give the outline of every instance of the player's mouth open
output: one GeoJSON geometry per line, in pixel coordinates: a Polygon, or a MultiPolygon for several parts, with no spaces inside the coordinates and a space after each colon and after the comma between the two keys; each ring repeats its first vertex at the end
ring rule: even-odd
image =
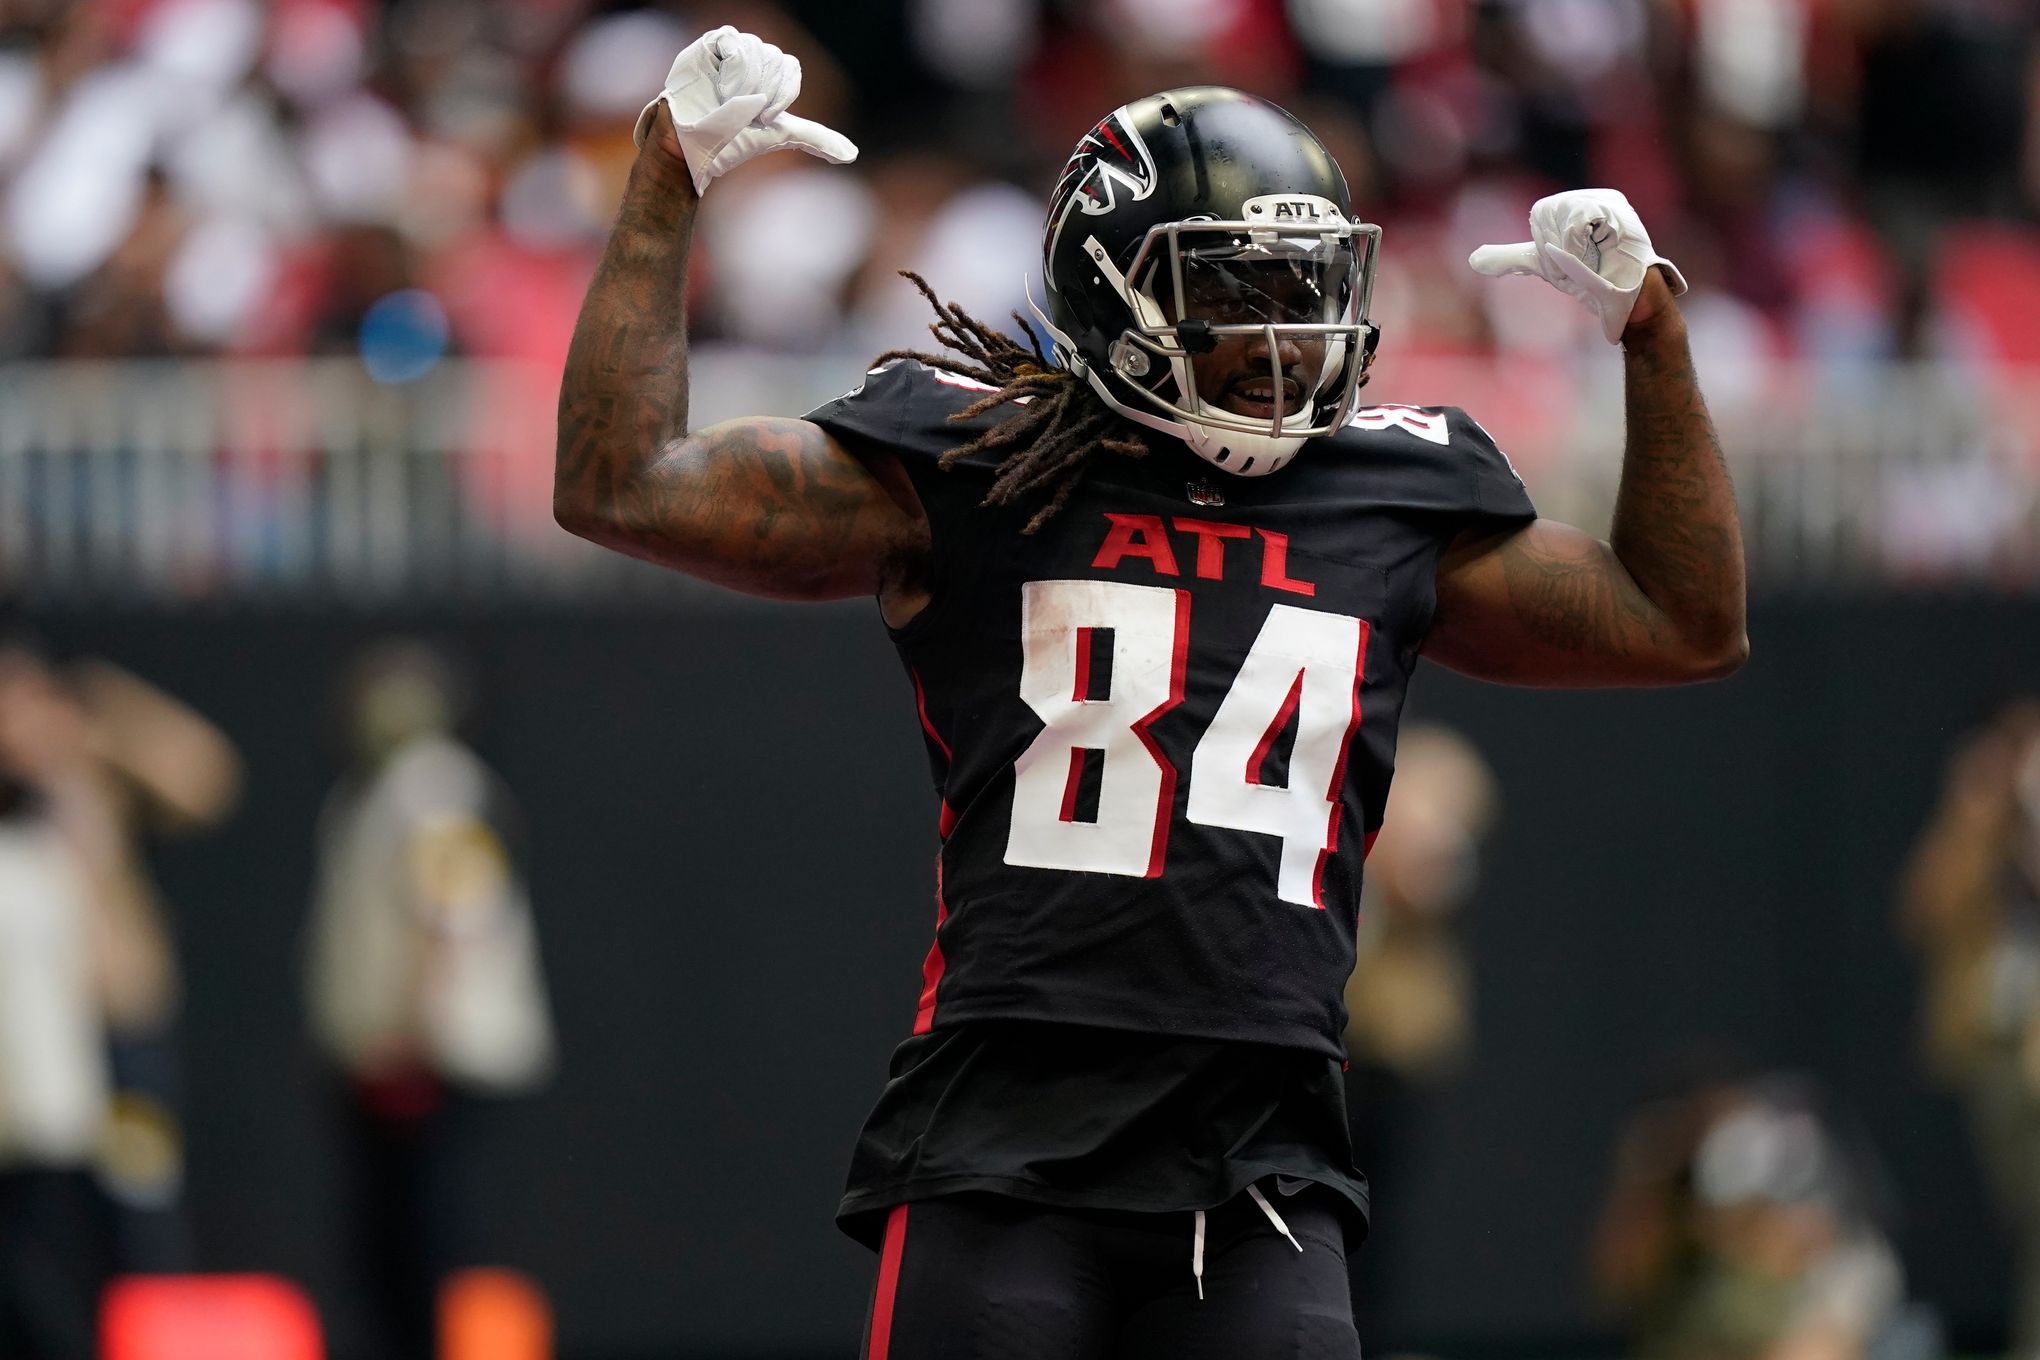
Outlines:
{"type": "Polygon", "coordinates": [[[1279,385],[1266,377],[1236,379],[1228,385],[1220,404],[1233,412],[1250,418],[1272,420],[1276,414],[1276,398],[1279,392],[1282,412],[1286,415],[1294,414],[1299,408],[1301,399],[1301,386],[1294,378],[1283,377],[1279,385]]]}

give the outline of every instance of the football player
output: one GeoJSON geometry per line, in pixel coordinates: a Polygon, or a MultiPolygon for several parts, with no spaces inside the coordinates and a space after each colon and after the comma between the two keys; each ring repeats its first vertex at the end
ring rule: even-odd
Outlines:
{"type": "Polygon", "coordinates": [[[873,594],[906,666],[942,803],[936,925],[915,1021],[856,1149],[840,1222],[881,1252],[865,1353],[872,1358],[1357,1356],[1343,1253],[1367,1206],[1346,1131],[1340,1043],[1363,856],[1383,810],[1406,685],[1419,653],[1477,677],[1548,686],[1675,684],[1726,675],[1746,656],[1742,554],[1732,491],[1694,375],[1675,296],[1684,286],[1619,193],[1587,189],[1538,202],[1528,243],[1476,251],[1475,269],[1534,274],[1582,300],[1622,349],[1629,412],[1624,479],[1609,541],[1542,519],[1487,432],[1456,408],[1358,405],[1378,336],[1368,311],[1380,230],[1356,218],[1341,171],[1309,131],[1269,102],[1212,86],[1170,90],[1113,110],[1078,145],[1053,191],[1043,245],[1045,354],[940,303],[935,331],[948,353],[884,355],[857,389],[800,419],[753,418],[690,431],[683,283],[700,194],[733,165],[782,146],[844,163],[856,147],[790,112],[799,65],[757,38],[721,28],[686,49],[639,123],[640,154],[575,335],[561,394],[555,500],[559,522],[589,539],[752,594],[807,601],[873,594]]]}

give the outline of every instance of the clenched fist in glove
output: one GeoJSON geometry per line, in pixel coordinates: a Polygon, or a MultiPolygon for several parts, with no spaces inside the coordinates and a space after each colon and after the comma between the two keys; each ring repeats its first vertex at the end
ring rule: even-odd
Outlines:
{"type": "Polygon", "coordinates": [[[855,144],[835,130],[785,111],[800,91],[801,68],[797,59],[754,36],[725,25],[701,36],[676,56],[661,94],[645,106],[635,128],[635,141],[641,146],[651,129],[658,104],[666,103],[697,193],[703,193],[712,180],[759,154],[790,146],[839,165],[854,160],[859,152],[855,144]]]}
{"type": "Polygon", "coordinates": [[[1651,267],[1662,266],[1674,297],[1686,292],[1686,284],[1676,267],[1656,253],[1641,220],[1622,192],[1610,189],[1579,189],[1543,198],[1533,204],[1529,217],[1532,241],[1515,244],[1479,246],[1469,258],[1470,267],[1487,276],[1522,274],[1537,276],[1577,299],[1596,314],[1610,343],[1619,343],[1651,267]]]}

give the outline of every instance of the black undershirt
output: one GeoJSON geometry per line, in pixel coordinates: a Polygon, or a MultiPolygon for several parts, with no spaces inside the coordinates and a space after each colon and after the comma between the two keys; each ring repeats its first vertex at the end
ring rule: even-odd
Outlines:
{"type": "Polygon", "coordinates": [[[902,1202],[968,1191],[989,1192],[1052,1206],[1159,1212],[1211,1209],[1269,1176],[1312,1181],[1336,1191],[1352,1209],[1354,1241],[1365,1228],[1369,1189],[1354,1164],[1339,1060],[1290,1048],[1025,1021],[994,1021],[950,1026],[907,1039],[893,1054],[890,1080],[858,1140],[837,1222],[850,1236],[875,1248],[883,1228],[883,1210],[902,1202]]]}

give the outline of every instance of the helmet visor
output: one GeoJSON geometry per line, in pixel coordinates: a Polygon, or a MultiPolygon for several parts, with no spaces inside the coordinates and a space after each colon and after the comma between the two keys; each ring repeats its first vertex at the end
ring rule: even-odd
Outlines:
{"type": "Polygon", "coordinates": [[[1171,326],[1186,319],[1218,325],[1301,324],[1340,324],[1365,316],[1378,228],[1340,221],[1298,228],[1263,227],[1249,222],[1182,222],[1167,224],[1152,233],[1129,271],[1129,280],[1156,301],[1171,326]]]}
{"type": "Polygon", "coordinates": [[[1356,272],[1355,254],[1350,248],[1320,256],[1268,253],[1252,247],[1240,251],[1229,247],[1221,250],[1185,250],[1181,255],[1181,293],[1172,287],[1157,290],[1164,317],[1172,325],[1187,320],[1218,326],[1304,325],[1337,324],[1345,317],[1356,272]]]}
{"type": "MultiPolygon", "coordinates": [[[[1295,437],[1327,434],[1344,422],[1362,366],[1377,228],[1335,220],[1275,228],[1247,222],[1171,222],[1151,232],[1127,277],[1145,324],[1127,332],[1127,343],[1166,363],[1174,393],[1151,380],[1143,389],[1150,402],[1168,412],[1220,429],[1295,437]]],[[[1163,375],[1135,359],[1130,372],[1163,375]]]]}

